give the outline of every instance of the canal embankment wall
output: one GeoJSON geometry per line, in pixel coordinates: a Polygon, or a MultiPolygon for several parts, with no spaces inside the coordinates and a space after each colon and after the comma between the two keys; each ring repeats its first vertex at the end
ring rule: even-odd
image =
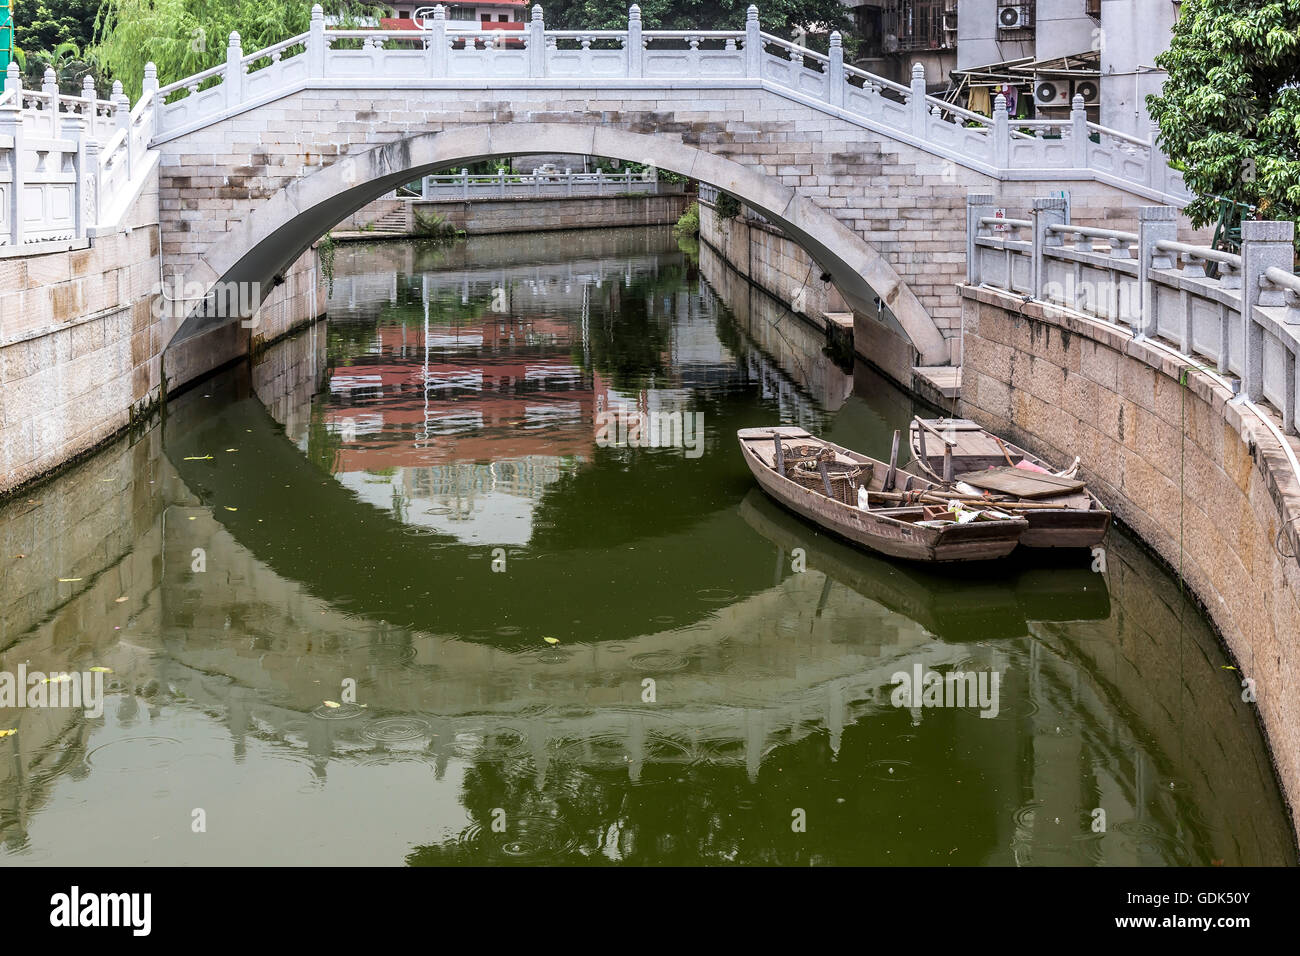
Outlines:
{"type": "Polygon", "coordinates": [[[387,199],[375,200],[345,218],[333,231],[339,239],[388,238],[394,235],[417,235],[416,215],[437,216],[468,236],[577,229],[641,226],[671,225],[677,222],[692,198],[681,192],[575,197],[519,197],[500,199],[445,200],[387,199]]]}
{"type": "Polygon", "coordinates": [[[715,203],[705,196],[700,199],[700,240],[733,269],[769,295],[790,305],[790,310],[839,341],[845,351],[870,361],[897,383],[916,392],[923,388],[913,372],[917,359],[916,349],[879,300],[873,313],[852,309],[811,255],[778,227],[755,216],[744,206],[740,215],[727,217],[720,214],[715,203]]]}
{"type": "Polygon", "coordinates": [[[96,448],[156,408],[165,390],[176,390],[324,312],[326,284],[314,249],[285,272],[285,281],[270,293],[249,329],[235,325],[168,350],[165,336],[168,290],[162,279],[163,239],[159,222],[160,193],[155,179],[145,185],[116,229],[90,237],[0,253],[0,495],[11,493],[96,448]]]}
{"type": "MultiPolygon", "coordinates": [[[[1002,290],[962,286],[964,364],[960,414],[1054,462],[1068,463],[1079,456],[1083,475],[1105,504],[1181,577],[1211,618],[1240,669],[1224,675],[1228,686],[1215,692],[1253,694],[1294,821],[1300,829],[1300,698],[1290,692],[1300,680],[1300,485],[1280,439],[1205,366],[1111,324],[1002,290]]],[[[1168,679],[1153,668],[1149,681],[1168,679]]]]}

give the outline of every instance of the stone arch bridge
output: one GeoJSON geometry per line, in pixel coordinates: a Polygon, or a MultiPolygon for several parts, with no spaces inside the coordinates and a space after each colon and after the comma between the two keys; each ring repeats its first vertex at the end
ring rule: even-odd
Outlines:
{"type": "MultiPolygon", "coordinates": [[[[878,295],[887,304],[926,363],[943,364],[960,314],[953,287],[964,276],[966,191],[998,182],[1042,193],[1044,180],[1076,183],[1075,223],[1106,215],[1099,208],[1183,200],[1181,184],[1152,146],[1087,123],[1081,109],[1067,122],[1010,121],[1001,107],[990,120],[926,96],[920,70],[907,88],[844,65],[837,35],[826,57],[762,32],[754,6],[743,28],[733,31],[644,31],[635,5],[624,31],[549,31],[538,6],[520,36],[449,31],[441,8],[420,32],[328,30],[318,7],[309,33],[246,55],[233,34],[225,65],[155,91],[153,149],[159,153],[163,268],[193,288],[221,281],[269,284],[335,222],[375,197],[426,172],[492,156],[574,152],[647,163],[724,188],[777,224],[810,251],[850,301],[861,307],[878,295]]],[[[174,334],[181,339],[227,319],[196,311],[174,334]]]]}
{"type": "MultiPolygon", "coordinates": [[[[723,188],[803,244],[854,307],[873,312],[877,297],[897,320],[923,364],[948,364],[961,320],[955,285],[965,277],[967,192],[996,192],[1008,202],[1069,188],[1073,223],[1099,225],[1145,203],[1185,204],[1189,196],[1154,144],[1088,123],[1081,100],[1065,120],[1011,120],[1000,98],[991,119],[930,97],[919,65],[907,87],[844,64],[838,33],[825,56],[762,31],[755,6],[740,29],[725,31],[644,30],[635,5],[625,30],[549,31],[538,6],[522,31],[451,30],[441,7],[415,31],[328,29],[319,6],[313,9],[310,31],[248,54],[232,33],[225,63],[163,88],[148,69],[142,98],[132,109],[118,89],[106,109],[88,93],[90,123],[63,129],[79,141],[59,146],[71,176],[47,177],[42,196],[75,192],[67,222],[47,234],[90,236],[110,229],[152,182],[157,182],[162,274],[182,299],[161,331],[160,345],[174,345],[242,318],[219,306],[218,283],[251,283],[264,296],[313,242],[354,209],[421,174],[494,156],[577,152],[651,164],[723,188]]],[[[16,244],[34,218],[20,209],[25,191],[49,165],[42,154],[37,170],[15,172],[7,231],[16,244]]],[[[5,96],[48,118],[55,136],[62,116],[57,89],[26,95],[12,70],[5,96]]],[[[21,134],[7,144],[0,114],[0,149],[23,150],[21,134]]],[[[48,202],[35,218],[50,218],[48,202]]]]}

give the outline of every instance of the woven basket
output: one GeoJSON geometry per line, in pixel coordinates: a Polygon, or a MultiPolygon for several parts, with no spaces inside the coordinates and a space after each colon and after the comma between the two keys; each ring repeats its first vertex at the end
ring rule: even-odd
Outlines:
{"type": "MultiPolygon", "coordinates": [[[[852,505],[857,505],[857,495],[862,469],[857,465],[831,461],[826,464],[834,499],[852,505]]],[[[816,460],[800,460],[788,469],[789,477],[801,485],[817,492],[825,494],[825,485],[816,460]]]]}

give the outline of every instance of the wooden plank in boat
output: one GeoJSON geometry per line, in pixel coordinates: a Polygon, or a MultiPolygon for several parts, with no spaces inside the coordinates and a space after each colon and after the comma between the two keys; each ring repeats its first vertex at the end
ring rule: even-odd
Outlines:
{"type": "Polygon", "coordinates": [[[970,472],[957,476],[958,480],[977,487],[1025,498],[1033,498],[1058,495],[1082,489],[1085,484],[1082,480],[1064,478],[1049,474],[1040,473],[1012,467],[1002,467],[988,470],[970,472]]]}
{"type": "MultiPolygon", "coordinates": [[[[957,444],[953,451],[954,457],[986,457],[1003,458],[1002,448],[989,435],[982,433],[961,433],[955,439],[957,444]]],[[[941,447],[936,454],[943,453],[941,447]]]]}
{"type": "Polygon", "coordinates": [[[779,434],[784,438],[808,438],[812,437],[809,432],[798,426],[772,426],[740,429],[737,434],[740,440],[750,441],[760,439],[771,439],[774,433],[779,434]]]}
{"type": "Polygon", "coordinates": [[[942,420],[940,419],[928,419],[927,422],[938,431],[943,432],[947,430],[964,431],[983,431],[983,427],[977,423],[969,420],[959,419],[942,420]]]}

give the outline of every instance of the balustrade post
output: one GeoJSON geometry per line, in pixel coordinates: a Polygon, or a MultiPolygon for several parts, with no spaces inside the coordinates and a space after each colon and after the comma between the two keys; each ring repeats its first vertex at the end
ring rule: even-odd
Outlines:
{"type": "Polygon", "coordinates": [[[917,62],[912,66],[909,105],[911,116],[911,133],[925,140],[929,115],[926,100],[926,81],[924,64],[917,62]]]}
{"type": "Polygon", "coordinates": [[[825,77],[826,88],[825,97],[829,105],[836,107],[842,107],[844,103],[845,89],[845,74],[843,58],[842,38],[839,32],[835,30],[830,37],[828,59],[825,77]]]}
{"type": "Polygon", "coordinates": [[[100,153],[101,149],[98,141],[88,135],[85,139],[84,172],[79,182],[78,202],[81,206],[84,225],[87,235],[90,229],[99,225],[101,217],[100,211],[103,203],[100,153]]]}
{"type": "Polygon", "coordinates": [[[59,97],[59,89],[55,72],[52,67],[47,67],[44,72],[41,86],[42,92],[48,98],[47,104],[49,123],[49,130],[48,135],[52,138],[57,138],[59,134],[59,125],[58,121],[60,109],[59,97]]]}
{"type": "MultiPolygon", "coordinates": [[[[83,78],[81,91],[82,104],[81,111],[87,120],[86,130],[89,136],[100,138],[97,92],[92,77],[88,76],[83,78]]],[[[76,108],[70,105],[70,110],[76,108]]]]}
{"type": "MultiPolygon", "coordinates": [[[[1139,304],[1140,315],[1132,318],[1130,324],[1137,336],[1147,335],[1159,327],[1158,314],[1158,288],[1150,278],[1151,269],[1169,269],[1175,266],[1171,258],[1156,247],[1159,241],[1176,241],[1178,237],[1177,210],[1169,206],[1144,206],[1139,211],[1138,274],[1139,304]]],[[[1179,319],[1180,337],[1180,350],[1187,354],[1191,354],[1190,306],[1179,319]]]]}
{"type": "Polygon", "coordinates": [[[1279,268],[1291,273],[1294,260],[1293,242],[1295,224],[1291,221],[1246,221],[1241,223],[1242,288],[1241,293],[1242,332],[1237,338],[1242,344],[1243,392],[1251,402],[1263,398],[1263,328],[1255,321],[1254,310],[1260,301],[1267,268],[1279,268]]]}
{"type": "Polygon", "coordinates": [[[21,96],[22,84],[20,70],[16,61],[10,63],[7,69],[4,85],[4,93],[15,92],[19,94],[16,98],[16,104],[21,108],[21,96]]]}
{"type": "Polygon", "coordinates": [[[1075,168],[1082,169],[1088,168],[1088,154],[1089,134],[1087,124],[1087,113],[1084,99],[1082,95],[1076,94],[1072,99],[1070,116],[1071,130],[1072,164],[1075,168]]]}
{"type": "Polygon", "coordinates": [[[142,93],[156,93],[159,87],[156,65],[151,61],[145,64],[143,83],[142,81],[142,93]]]}
{"type": "Polygon", "coordinates": [[[467,168],[462,168],[460,175],[461,179],[461,192],[462,200],[467,201],[469,198],[469,174],[467,168]]]}
{"type": "Polygon", "coordinates": [[[241,37],[237,31],[231,31],[227,52],[226,64],[222,83],[226,93],[226,103],[228,107],[238,106],[242,99],[242,89],[243,71],[241,37]]]}
{"type": "Polygon", "coordinates": [[[1158,144],[1159,131],[1159,125],[1152,121],[1150,127],[1151,146],[1149,156],[1149,163],[1147,171],[1147,185],[1161,193],[1166,193],[1168,188],[1169,169],[1168,158],[1158,144]]]}
{"type": "Polygon", "coordinates": [[[1068,220],[1068,215],[1065,198],[1060,196],[1036,198],[1032,199],[1031,218],[1033,225],[1031,271],[1031,290],[1034,298],[1042,301],[1045,285],[1045,276],[1046,272],[1044,251],[1046,247],[1062,245],[1061,235],[1050,230],[1049,226],[1065,224],[1068,220]]]}
{"type": "Polygon", "coordinates": [[[25,194],[22,159],[23,143],[23,130],[21,84],[16,63],[11,63],[5,85],[6,91],[16,90],[14,105],[0,106],[0,137],[6,137],[12,140],[12,147],[9,153],[11,178],[11,187],[5,197],[8,226],[8,245],[15,248],[21,245],[23,238],[22,198],[25,194]]]}
{"type": "Polygon", "coordinates": [[[994,165],[999,169],[1007,169],[1010,164],[1010,130],[1007,100],[1004,94],[999,93],[995,98],[993,116],[993,127],[992,131],[993,141],[994,165]]]}
{"type": "Polygon", "coordinates": [[[86,116],[73,112],[69,112],[61,117],[59,133],[60,138],[72,140],[78,145],[73,155],[73,169],[75,180],[73,199],[75,207],[73,212],[74,226],[74,236],[79,239],[85,237],[87,225],[83,199],[84,175],[86,168],[86,147],[91,138],[88,134],[88,121],[86,116]]]}
{"type": "Polygon", "coordinates": [[[307,45],[308,73],[311,78],[319,78],[324,76],[326,55],[327,50],[323,9],[320,4],[314,4],[311,10],[311,18],[307,45]]]}
{"type": "Polygon", "coordinates": [[[421,198],[424,200],[429,200],[433,198],[432,193],[432,176],[425,175],[421,179],[421,198]]]}
{"type": "Polygon", "coordinates": [[[751,4],[747,9],[745,30],[744,49],[746,72],[746,76],[755,79],[760,79],[762,75],[762,62],[763,52],[758,7],[751,4]]]}
{"type": "Polygon", "coordinates": [[[993,215],[995,210],[993,194],[972,192],[967,195],[967,226],[966,233],[967,283],[976,286],[982,282],[980,266],[980,253],[975,241],[979,234],[981,218],[993,215]]]}
{"type": "Polygon", "coordinates": [[[530,68],[530,76],[534,78],[541,78],[547,75],[545,27],[543,9],[540,4],[533,5],[529,29],[528,47],[530,68]]]}
{"type": "Polygon", "coordinates": [[[504,169],[498,169],[497,177],[498,179],[498,197],[503,199],[507,197],[506,184],[506,174],[504,169]]]}
{"type": "Polygon", "coordinates": [[[432,77],[447,76],[447,62],[450,55],[446,31],[446,11],[444,6],[440,4],[434,7],[432,20],[426,21],[427,31],[425,53],[427,74],[432,77]]]}
{"type": "Polygon", "coordinates": [[[123,92],[122,82],[115,79],[110,98],[113,105],[113,116],[116,129],[124,133],[124,143],[127,159],[127,177],[129,181],[134,174],[134,163],[135,157],[132,148],[132,141],[130,125],[130,105],[129,100],[123,92]]]}
{"type": "Polygon", "coordinates": [[[633,4],[629,10],[628,32],[626,46],[627,75],[631,78],[641,77],[643,73],[643,54],[642,17],[639,5],[633,4]]]}

